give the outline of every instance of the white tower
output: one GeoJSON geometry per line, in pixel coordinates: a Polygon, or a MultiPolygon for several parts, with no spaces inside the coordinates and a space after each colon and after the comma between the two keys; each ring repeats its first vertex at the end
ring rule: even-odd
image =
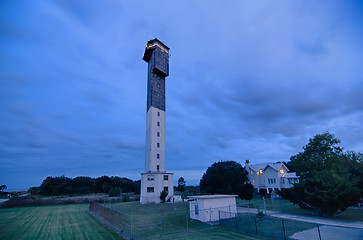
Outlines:
{"type": "Polygon", "coordinates": [[[140,203],[160,203],[160,195],[163,190],[167,191],[168,193],[166,200],[172,201],[174,193],[173,190],[173,173],[167,173],[165,163],[165,79],[169,74],[169,48],[156,38],[148,42],[142,59],[148,62],[147,100],[146,129],[145,160],[145,172],[141,174],[141,192],[140,203]]]}

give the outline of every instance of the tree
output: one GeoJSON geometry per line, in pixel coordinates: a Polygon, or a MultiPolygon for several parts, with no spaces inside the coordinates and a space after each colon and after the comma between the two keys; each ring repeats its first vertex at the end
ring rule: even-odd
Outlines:
{"type": "Polygon", "coordinates": [[[184,192],[185,191],[186,183],[185,179],[182,177],[181,176],[178,180],[177,191],[182,192],[184,192]]]}
{"type": "Polygon", "coordinates": [[[32,194],[39,194],[40,192],[40,187],[30,187],[28,190],[29,193],[32,194]]]}
{"type": "Polygon", "coordinates": [[[303,151],[291,157],[291,165],[300,177],[300,182],[295,184],[293,188],[283,190],[278,193],[295,204],[305,204],[320,209],[322,215],[327,214],[333,214],[339,210],[343,211],[348,207],[358,202],[363,193],[363,188],[360,187],[363,182],[362,154],[349,151],[345,153],[339,145],[340,141],[331,134],[327,132],[322,134],[319,134],[310,139],[308,144],[303,147],[303,151]]]}
{"type": "Polygon", "coordinates": [[[166,197],[168,196],[168,192],[164,190],[160,193],[160,200],[163,202],[165,202],[166,197]]]}
{"type": "Polygon", "coordinates": [[[73,192],[72,187],[72,179],[69,178],[64,176],[54,177],[50,177],[50,176],[43,180],[43,181],[40,187],[40,194],[42,195],[46,195],[50,196],[55,195],[61,195],[68,194],[73,192]]]}
{"type": "Polygon", "coordinates": [[[92,189],[94,184],[94,179],[93,179],[90,177],[80,176],[72,179],[72,189],[73,189],[72,193],[79,194],[87,194],[92,193],[92,189]]]}
{"type": "Polygon", "coordinates": [[[95,179],[94,192],[97,193],[108,193],[111,188],[111,178],[107,176],[102,176],[95,179]]]}
{"type": "Polygon", "coordinates": [[[249,181],[246,170],[242,166],[242,165],[234,161],[221,161],[212,164],[203,175],[200,181],[200,191],[213,194],[234,194],[238,195],[241,199],[245,199],[249,200],[252,199],[254,189],[252,185],[249,181]]]}
{"type": "Polygon", "coordinates": [[[2,192],[7,189],[7,186],[5,185],[1,185],[0,188],[0,192],[2,192]]]}

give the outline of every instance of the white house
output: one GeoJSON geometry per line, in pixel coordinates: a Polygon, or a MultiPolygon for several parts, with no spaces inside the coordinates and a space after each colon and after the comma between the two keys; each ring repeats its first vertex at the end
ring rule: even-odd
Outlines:
{"type": "Polygon", "coordinates": [[[237,195],[199,195],[197,196],[189,196],[190,212],[190,218],[196,220],[204,222],[209,222],[218,221],[219,219],[223,219],[235,217],[237,212],[236,207],[236,199],[237,195]]]}
{"type": "Polygon", "coordinates": [[[250,164],[249,160],[246,160],[245,167],[248,172],[248,177],[257,192],[265,191],[269,194],[274,190],[293,187],[293,184],[299,182],[299,176],[296,176],[295,172],[288,173],[289,169],[282,163],[270,163],[254,164],[250,164]]]}

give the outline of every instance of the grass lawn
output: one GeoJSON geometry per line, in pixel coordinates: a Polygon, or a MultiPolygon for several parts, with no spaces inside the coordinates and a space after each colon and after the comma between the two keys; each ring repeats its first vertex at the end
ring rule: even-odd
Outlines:
{"type": "MultiPolygon", "coordinates": [[[[133,225],[133,236],[142,238],[148,236],[158,237],[161,235],[184,232],[188,230],[194,230],[206,228],[210,229],[210,225],[202,222],[189,220],[189,207],[188,203],[175,203],[153,204],[141,204],[138,202],[127,202],[125,203],[111,204],[113,205],[105,204],[131,216],[132,213],[133,225]]],[[[124,218],[124,221],[130,221],[131,217],[129,218],[124,218]]],[[[132,223],[128,222],[129,226],[132,223]]],[[[126,232],[129,229],[125,229],[126,232]]]]}
{"type": "Polygon", "coordinates": [[[137,202],[128,202],[126,203],[113,204],[112,207],[117,209],[122,212],[133,216],[133,221],[134,225],[133,230],[133,235],[136,239],[140,239],[144,238],[149,239],[217,239],[245,239],[253,240],[262,238],[255,236],[250,236],[232,229],[224,228],[203,223],[198,221],[190,220],[189,215],[189,203],[175,203],[153,204],[147,204],[143,205],[137,202]]]}
{"type": "Polygon", "coordinates": [[[6,240],[27,239],[96,239],[122,239],[113,232],[102,225],[88,213],[88,204],[73,204],[71,205],[58,205],[31,207],[24,207],[0,209],[0,239],[6,240]]]}
{"type": "Polygon", "coordinates": [[[340,220],[355,221],[363,222],[363,208],[356,208],[354,209],[348,209],[340,214],[332,217],[334,219],[340,220]]]}
{"type": "Polygon", "coordinates": [[[244,234],[234,231],[230,231],[229,229],[219,228],[213,228],[209,229],[200,229],[202,230],[184,232],[183,234],[174,235],[172,234],[163,236],[157,239],[166,240],[172,239],[185,240],[226,240],[224,239],[233,240],[261,240],[261,237],[253,236],[248,236],[244,234]]]}

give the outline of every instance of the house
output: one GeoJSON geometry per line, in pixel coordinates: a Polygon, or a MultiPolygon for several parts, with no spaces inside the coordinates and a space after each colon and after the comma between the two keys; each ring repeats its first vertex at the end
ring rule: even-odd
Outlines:
{"type": "Polygon", "coordinates": [[[219,221],[220,219],[224,219],[236,217],[237,212],[236,207],[236,199],[237,195],[200,195],[196,196],[188,196],[189,200],[190,212],[190,218],[196,220],[203,222],[210,222],[219,221]]]}
{"type": "Polygon", "coordinates": [[[296,176],[296,172],[287,172],[290,170],[282,163],[270,163],[254,164],[250,164],[249,160],[246,160],[245,167],[248,172],[248,177],[255,189],[255,192],[265,193],[270,194],[274,190],[294,187],[293,184],[299,182],[299,176],[296,176]]]}

